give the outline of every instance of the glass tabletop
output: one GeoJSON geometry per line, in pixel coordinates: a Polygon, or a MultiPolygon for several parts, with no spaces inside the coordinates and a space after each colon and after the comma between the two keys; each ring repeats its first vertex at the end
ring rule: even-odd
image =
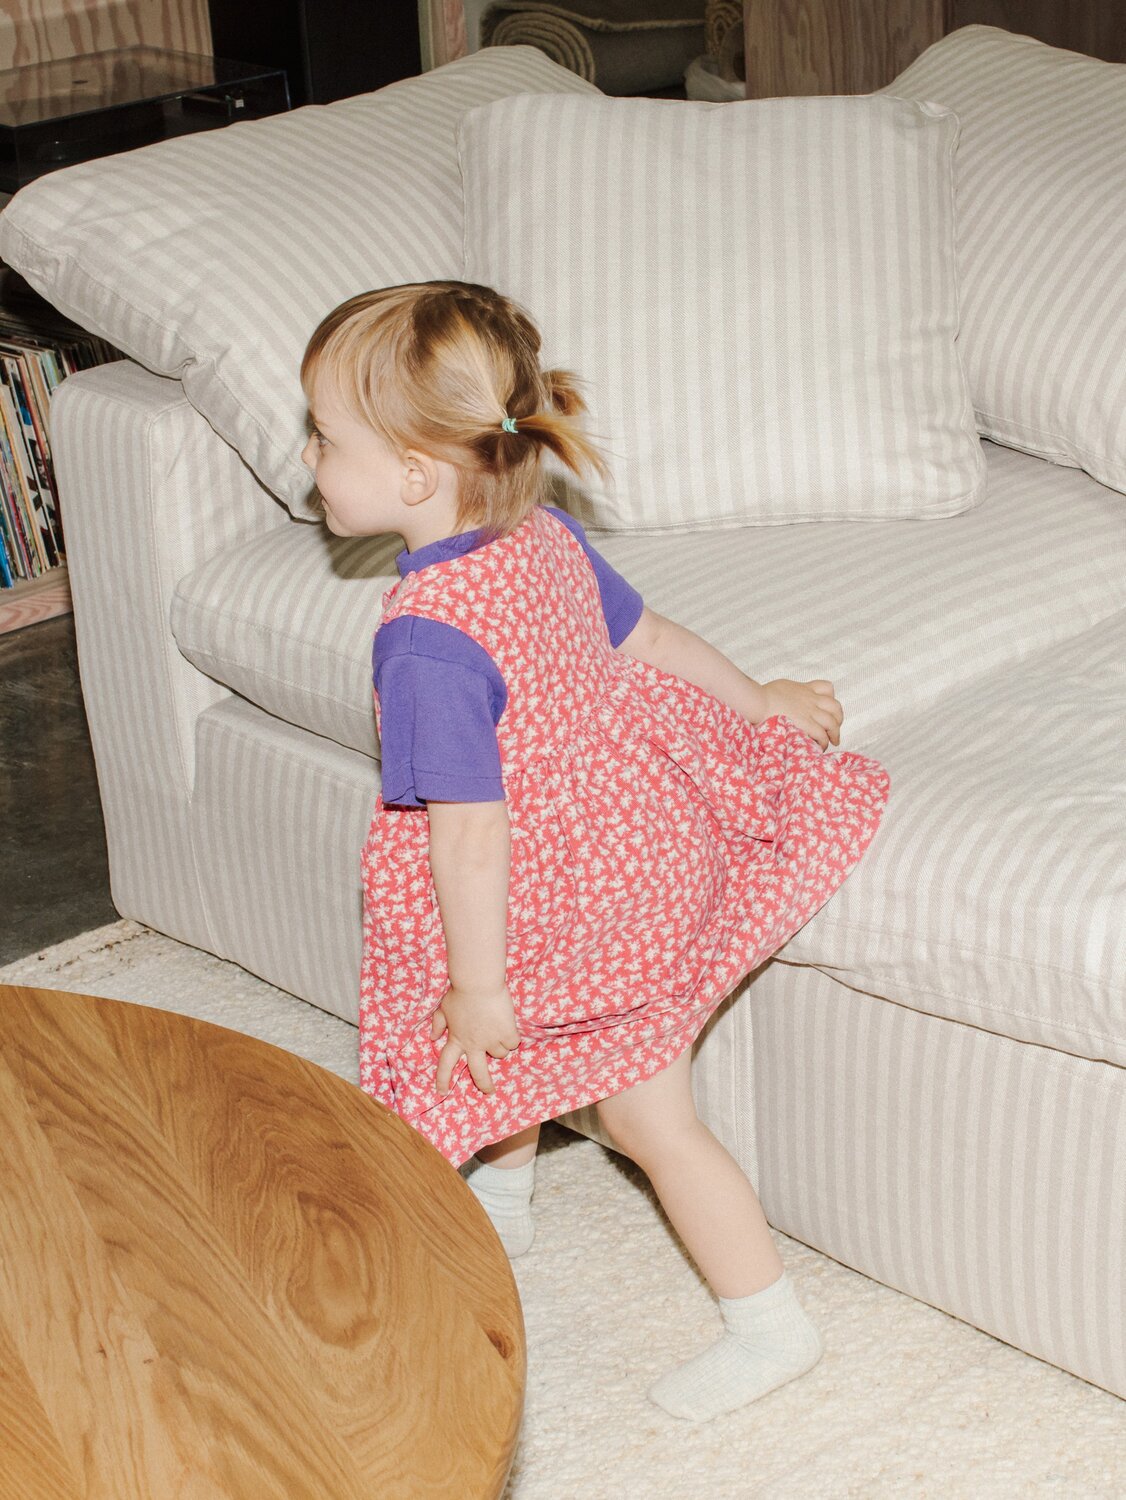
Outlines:
{"type": "Polygon", "coordinates": [[[141,46],[82,55],[0,71],[0,126],[19,127],[135,103],[157,102],[188,91],[244,82],[277,72],[275,68],[162,49],[141,46]]]}

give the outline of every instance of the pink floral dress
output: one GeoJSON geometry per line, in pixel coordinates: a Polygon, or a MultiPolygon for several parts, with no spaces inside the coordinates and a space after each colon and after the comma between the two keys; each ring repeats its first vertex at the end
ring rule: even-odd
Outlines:
{"type": "Polygon", "coordinates": [[[482,1094],[461,1059],[444,1098],[436,1090],[436,1068],[446,1037],[430,1040],[431,1017],[448,986],[444,932],[429,865],[427,808],[376,804],[363,852],[364,934],[360,1005],[361,1087],[422,1132],[456,1167],[486,1144],[628,1088],[662,1070],[691,1045],[721,1001],[821,908],[857,863],[875,834],[889,793],[889,775],[877,761],[856,752],[826,751],[783,715],[755,726],[697,685],[612,649],[595,574],[579,540],[556,518],[538,506],[511,535],[407,574],[383,595],[382,623],[404,614],[451,624],[484,647],[502,673],[509,697],[496,728],[511,835],[506,977],[522,1040],[505,1060],[488,1060],[496,1092],[482,1094]]]}

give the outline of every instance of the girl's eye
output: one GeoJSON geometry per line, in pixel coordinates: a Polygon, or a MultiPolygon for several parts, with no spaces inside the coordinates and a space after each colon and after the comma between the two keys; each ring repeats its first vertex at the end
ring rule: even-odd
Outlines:
{"type": "Polygon", "coordinates": [[[326,441],[322,433],[317,429],[313,427],[312,434],[319,447],[323,447],[326,441]]]}

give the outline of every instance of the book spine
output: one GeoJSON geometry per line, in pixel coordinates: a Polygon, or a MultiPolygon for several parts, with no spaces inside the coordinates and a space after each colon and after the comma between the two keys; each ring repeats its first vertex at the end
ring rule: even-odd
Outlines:
{"type": "Polygon", "coordinates": [[[52,395],[65,377],[65,371],[62,367],[55,349],[44,350],[45,358],[44,363],[49,392],[52,395]]]}
{"type": "Polygon", "coordinates": [[[29,579],[35,576],[33,552],[25,529],[20,488],[17,478],[17,463],[11,448],[0,400],[0,515],[3,521],[4,539],[9,571],[13,582],[29,579]]]}
{"type": "Polygon", "coordinates": [[[55,524],[55,495],[49,462],[42,447],[30,397],[30,379],[25,355],[7,357],[13,393],[21,426],[24,446],[29,460],[29,472],[33,481],[36,498],[35,510],[49,566],[56,566],[63,560],[59,536],[55,524]]]}
{"type": "Polygon", "coordinates": [[[51,393],[46,379],[45,368],[48,350],[30,352],[25,362],[31,386],[30,405],[45,465],[46,479],[50,495],[50,516],[61,558],[65,561],[65,538],[58,486],[50,443],[49,416],[51,393]]]}
{"type": "Polygon", "coordinates": [[[11,356],[4,356],[0,361],[4,368],[11,418],[14,423],[12,441],[20,467],[26,504],[31,530],[43,571],[55,566],[59,560],[48,522],[40,484],[39,468],[27,432],[24,402],[21,391],[21,373],[17,362],[11,356]]]}
{"type": "Polygon", "coordinates": [[[15,480],[15,461],[11,454],[4,424],[0,419],[0,474],[2,478],[5,498],[5,512],[13,542],[12,563],[17,578],[28,579],[36,576],[30,546],[25,533],[18,487],[15,480]]]}
{"type": "Polygon", "coordinates": [[[29,554],[32,576],[38,577],[48,566],[36,525],[27,456],[24,452],[20,425],[10,387],[10,379],[6,359],[0,359],[0,413],[6,433],[7,449],[11,464],[11,477],[18,496],[15,514],[21,526],[24,542],[29,554]]]}
{"type": "Polygon", "coordinates": [[[14,480],[14,463],[8,447],[6,431],[0,420],[0,514],[2,514],[10,568],[15,578],[29,577],[30,561],[25,552],[22,536],[17,519],[18,501],[14,480]]]}
{"type": "Polygon", "coordinates": [[[0,588],[11,588],[15,581],[11,560],[14,556],[14,545],[10,535],[6,503],[0,500],[0,588]]]}

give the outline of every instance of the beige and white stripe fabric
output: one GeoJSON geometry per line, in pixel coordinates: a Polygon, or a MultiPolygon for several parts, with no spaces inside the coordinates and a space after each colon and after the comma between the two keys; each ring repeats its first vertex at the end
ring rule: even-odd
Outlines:
{"type": "Polygon", "coordinates": [[[199,673],[179,652],[168,625],[169,601],[177,580],[218,550],[238,546],[250,533],[298,524],[260,488],[232,448],[218,437],[186,399],[179,382],[156,378],[127,359],[68,377],[53,398],[50,413],[52,443],[66,527],[68,562],[82,687],[106,825],[113,901],[121,913],[214,952],[210,896],[200,883],[189,822],[196,768],[197,718],[208,707],[231,696],[227,688],[199,673]]]}
{"type": "Polygon", "coordinates": [[[963,26],[929,48],[881,92],[946,105],[959,116],[961,132],[955,166],[962,329],[959,342],[973,397],[978,429],[988,437],[1061,464],[1079,466],[1107,485],[1126,492],[1126,92],[1126,65],[1104,62],[991,26],[963,26]]]}
{"type": "Polygon", "coordinates": [[[399,578],[394,559],[404,542],[396,535],[360,540],[334,537],[325,528],[294,523],[219,553],[180,580],[170,603],[170,623],[180,652],[201,670],[279,718],[373,757],[379,755],[372,691],[372,641],[380,621],[382,596],[399,578]]]}
{"type": "MultiPolygon", "coordinates": [[[[1119,497],[1078,470],[1061,469],[997,445],[985,444],[989,483],[982,503],[937,525],[904,520],[871,526],[840,522],[657,535],[589,531],[590,542],[640,591],[648,606],[703,635],[757,680],[830,678],[845,709],[844,745],[868,750],[873,726],[887,718],[902,719],[942,704],[951,690],[992,671],[1002,672],[1126,608],[1126,536],[1119,497]]],[[[172,601],[172,624],[179,647],[198,667],[273,714],[367,754],[378,754],[371,700],[370,653],[383,593],[398,577],[394,561],[400,538],[338,539],[319,528],[293,524],[219,552],[179,582],[172,601]]]]}
{"type": "Polygon", "coordinates": [[[836,1259],[1125,1398],[1126,1390],[1126,1088],[1120,1068],[1017,1041],[989,1030],[929,1016],[845,986],[822,973],[776,960],[763,971],[745,998],[744,1023],[753,1027],[759,1194],[771,1224],[836,1259]]]}
{"type": "Polygon", "coordinates": [[[198,721],[198,769],[190,810],[191,839],[208,903],[214,952],[233,959],[253,973],[349,1021],[358,1024],[363,898],[360,857],[379,786],[378,768],[370,758],[272,718],[235,695],[205,711],[198,721]]]}
{"type": "Polygon", "coordinates": [[[1121,744],[1126,713],[1126,610],[1121,609],[1095,626],[1018,662],[970,680],[925,711],[886,721],[865,736],[864,747],[889,770],[892,788],[888,811],[864,859],[826,907],[782,949],[782,957],[831,969],[844,982],[927,1012],[1081,1056],[1126,1066],[1126,761],[1121,744]]]}
{"type": "Polygon", "coordinates": [[[0,255],[56,306],[154,372],[179,378],[189,399],[239,452],[267,487],[299,515],[320,515],[308,505],[312,480],[298,459],[309,429],[297,371],[307,339],[322,316],[343,299],[372,287],[461,275],[462,195],[453,133],[459,114],[472,105],[519,91],[598,92],[532,47],[491,49],[369,94],[170,141],[48,174],[21,190],[0,216],[0,255]]]}
{"type": "Polygon", "coordinates": [[[715,103],[525,95],[470,109],[457,127],[467,215],[464,278],[499,286],[529,310],[544,333],[544,363],[571,369],[587,383],[591,432],[608,451],[614,482],[567,483],[559,492],[584,525],[651,533],[831,519],[939,518],[958,514],[979,500],[984,473],[965,376],[958,358],[952,167],[958,120],[940,105],[848,96],[715,103]]]}

